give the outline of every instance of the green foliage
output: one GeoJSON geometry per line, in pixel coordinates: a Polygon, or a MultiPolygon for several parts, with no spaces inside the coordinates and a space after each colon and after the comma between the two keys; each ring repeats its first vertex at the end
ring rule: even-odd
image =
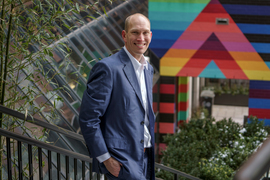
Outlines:
{"type": "Polygon", "coordinates": [[[237,95],[238,94],[248,95],[249,93],[249,87],[246,87],[242,85],[238,86],[239,85],[234,84],[231,86],[230,86],[227,84],[223,86],[218,85],[220,86],[218,86],[204,87],[203,90],[212,90],[216,95],[227,94],[237,95]]]}
{"type": "MultiPolygon", "coordinates": [[[[162,163],[163,164],[199,178],[206,180],[231,180],[235,172],[242,164],[258,147],[266,138],[268,136],[269,128],[264,126],[263,122],[259,122],[257,118],[251,118],[251,122],[247,124],[243,127],[237,123],[232,121],[232,119],[225,119],[216,122],[214,119],[204,119],[192,120],[188,123],[183,124],[180,128],[178,132],[173,135],[168,135],[164,138],[165,142],[168,146],[166,150],[163,152],[162,163]]],[[[173,175],[161,170],[157,170],[157,175],[155,176],[168,180],[173,179],[173,175]]]]}
{"type": "MultiPolygon", "coordinates": [[[[65,79],[70,78],[74,84],[78,84],[79,71],[68,71],[72,62],[69,58],[71,50],[65,37],[66,35],[84,24],[84,20],[77,17],[81,11],[94,13],[99,10],[94,8],[96,2],[86,4],[81,1],[72,1],[68,0],[64,1],[54,0],[50,1],[46,0],[2,0],[0,3],[0,104],[33,117],[42,119],[53,124],[57,123],[61,116],[61,110],[58,105],[63,105],[63,98],[60,94],[69,94],[70,87],[62,84],[58,83],[57,78],[65,79]],[[56,63],[55,58],[58,58],[59,63],[56,63]],[[74,76],[66,77],[71,74],[74,76]]],[[[27,126],[26,122],[13,117],[7,116],[0,113],[0,128],[4,128],[11,131],[21,132],[41,141],[46,141],[46,131],[39,127],[27,126]]],[[[2,165],[2,154],[4,142],[0,135],[0,179],[3,177],[1,173],[2,165]]],[[[95,18],[88,15],[88,22],[95,18]]],[[[17,164],[15,158],[13,164],[17,164]]],[[[14,171],[14,177],[16,177],[16,171],[14,171]]],[[[15,149],[13,154],[16,154],[15,149]]]]}

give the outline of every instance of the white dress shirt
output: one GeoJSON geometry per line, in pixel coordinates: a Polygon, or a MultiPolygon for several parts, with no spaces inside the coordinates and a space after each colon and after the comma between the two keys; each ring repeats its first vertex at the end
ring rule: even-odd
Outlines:
{"type": "MultiPolygon", "coordinates": [[[[146,114],[145,112],[144,123],[144,148],[148,148],[152,146],[151,143],[151,136],[148,128],[149,126],[149,122],[148,115],[149,115],[147,99],[147,92],[146,85],[145,81],[144,68],[148,69],[148,65],[144,56],[143,55],[140,61],[140,62],[133,57],[128,51],[124,45],[124,49],[132,63],[137,77],[138,82],[140,86],[141,93],[144,107],[146,114]]],[[[100,163],[103,162],[111,157],[109,153],[108,152],[98,157],[97,158],[97,159],[100,163]]]]}
{"type": "Polygon", "coordinates": [[[148,127],[149,127],[149,122],[148,115],[149,115],[147,99],[147,92],[145,80],[144,68],[148,69],[148,65],[144,56],[142,54],[142,59],[141,57],[140,62],[133,57],[128,51],[124,45],[124,49],[125,51],[128,55],[133,65],[137,78],[138,82],[140,86],[143,103],[145,111],[146,111],[144,121],[144,147],[146,148],[151,147],[151,135],[150,135],[148,127]]]}

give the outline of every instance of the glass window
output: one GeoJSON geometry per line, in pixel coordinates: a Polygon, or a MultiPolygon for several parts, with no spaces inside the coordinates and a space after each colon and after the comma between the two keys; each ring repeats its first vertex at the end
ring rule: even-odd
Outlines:
{"type": "Polygon", "coordinates": [[[127,3],[125,6],[128,12],[127,16],[134,13],[138,12],[138,10],[133,7],[130,3],[127,3]]]}
{"type": "Polygon", "coordinates": [[[121,33],[124,28],[124,20],[121,19],[116,11],[113,11],[113,12],[109,14],[109,18],[107,18],[107,19],[113,27],[117,32],[118,33],[121,35],[121,33]]]}
{"type": "Polygon", "coordinates": [[[97,35],[109,49],[111,52],[117,49],[118,48],[114,46],[111,41],[100,28],[97,23],[97,21],[96,21],[92,23],[90,28],[94,31],[97,35]]]}
{"type": "MultiPolygon", "coordinates": [[[[77,35],[89,49],[95,56],[97,59],[94,60],[97,61],[103,57],[99,54],[101,53],[99,52],[92,46],[88,40],[84,35],[83,33],[79,32],[77,35]]],[[[88,59],[87,57],[86,59],[88,59]]]]}
{"type": "Polygon", "coordinates": [[[133,5],[134,5],[138,12],[139,12],[147,16],[148,18],[148,11],[144,5],[144,4],[139,3],[137,0],[132,0],[134,1],[131,1],[133,5]]]}
{"type": "Polygon", "coordinates": [[[122,47],[124,43],[123,42],[121,38],[120,34],[116,34],[114,29],[112,29],[108,21],[109,18],[103,19],[103,18],[98,21],[98,22],[101,26],[101,27],[104,31],[108,32],[108,33],[115,41],[118,45],[118,47],[122,47]]]}
{"type": "Polygon", "coordinates": [[[104,57],[107,57],[109,54],[109,49],[107,50],[106,51],[104,47],[106,47],[105,45],[101,45],[99,41],[100,40],[97,40],[96,36],[93,35],[93,32],[86,28],[84,28],[83,31],[85,35],[92,43],[93,45],[94,43],[96,47],[97,46],[99,50],[103,53],[104,57]]]}
{"type": "Polygon", "coordinates": [[[120,7],[117,11],[117,13],[118,13],[121,18],[122,16],[123,21],[124,20],[128,17],[126,16],[130,16],[129,15],[134,13],[134,11],[128,12],[125,6],[120,7]]]}

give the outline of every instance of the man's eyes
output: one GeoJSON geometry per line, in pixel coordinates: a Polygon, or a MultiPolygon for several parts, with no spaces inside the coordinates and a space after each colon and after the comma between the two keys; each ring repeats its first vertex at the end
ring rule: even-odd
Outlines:
{"type": "MultiPolygon", "coordinates": [[[[132,32],[132,34],[133,34],[137,35],[141,33],[139,32],[132,32]]],[[[150,33],[148,32],[143,32],[143,35],[148,35],[150,33]]]]}

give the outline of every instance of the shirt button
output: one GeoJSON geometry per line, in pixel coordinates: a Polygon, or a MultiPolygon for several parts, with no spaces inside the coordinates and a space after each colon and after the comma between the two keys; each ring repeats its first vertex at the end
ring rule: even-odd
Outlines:
{"type": "Polygon", "coordinates": [[[141,121],[141,125],[145,124],[144,123],[144,121],[141,121]]]}
{"type": "Polygon", "coordinates": [[[144,143],[144,140],[139,141],[142,143],[144,143]]]}

